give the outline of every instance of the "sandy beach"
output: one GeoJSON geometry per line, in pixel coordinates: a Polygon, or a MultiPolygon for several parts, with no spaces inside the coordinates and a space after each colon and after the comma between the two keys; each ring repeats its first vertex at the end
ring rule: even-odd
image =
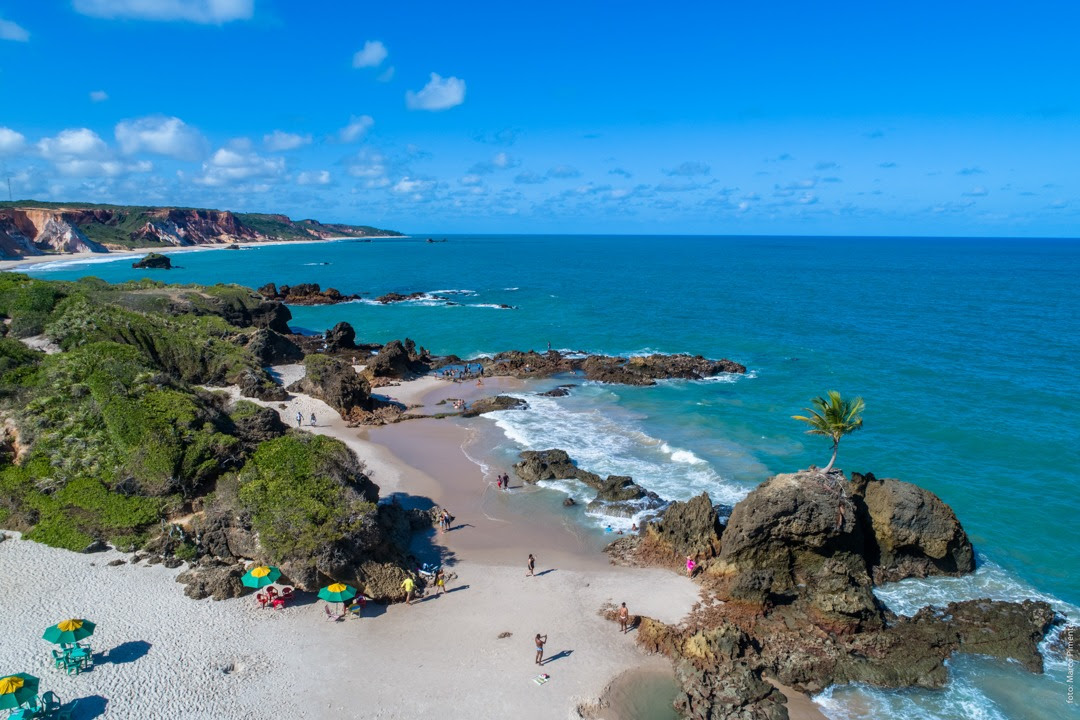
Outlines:
{"type": "MultiPolygon", "coordinates": [[[[350,428],[323,402],[298,394],[286,403],[267,403],[294,427],[297,410],[303,414],[306,430],[342,439],[366,462],[384,497],[392,493],[449,506],[457,516],[453,531],[432,538],[456,577],[443,597],[429,596],[412,606],[370,604],[364,618],[329,623],[313,594],[284,610],[259,610],[250,597],[221,602],[189,600],[174,579],[181,569],[109,563],[130,558],[122,553],[75,554],[15,538],[0,543],[0,572],[6,593],[0,620],[0,669],[39,675],[42,691],[54,690],[64,702],[79,698],[77,718],[275,718],[405,718],[432,711],[446,718],[577,718],[579,707],[595,704],[614,679],[639,668],[663,673],[667,660],[644,655],[633,639],[598,614],[602,606],[626,601],[631,611],[677,624],[699,599],[698,585],[668,570],[614,567],[573,527],[542,517],[526,517],[513,511],[514,492],[499,491],[461,449],[471,430],[450,420],[418,419],[378,428],[350,428]],[[95,620],[95,669],[78,676],[68,677],[51,667],[50,645],[39,637],[47,626],[70,616],[95,620]],[[541,669],[534,664],[532,639],[537,632],[548,635],[547,662],[541,669]],[[538,557],[537,577],[526,577],[524,566],[529,551],[538,557]],[[532,681],[541,671],[551,676],[543,686],[532,681]]],[[[411,405],[434,406],[441,399],[510,389],[519,381],[489,382],[481,388],[426,378],[380,389],[381,393],[411,405]]],[[[286,384],[303,372],[299,365],[273,369],[286,384]]],[[[792,718],[822,718],[808,700],[792,718]]]]}

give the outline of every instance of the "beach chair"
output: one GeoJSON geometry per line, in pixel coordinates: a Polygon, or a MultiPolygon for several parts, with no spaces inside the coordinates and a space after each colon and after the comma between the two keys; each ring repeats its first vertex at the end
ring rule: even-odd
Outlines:
{"type": "Polygon", "coordinates": [[[54,669],[62,669],[65,667],[68,657],[68,651],[60,651],[53,649],[51,652],[54,662],[54,669]]]}
{"type": "Polygon", "coordinates": [[[280,596],[281,599],[287,602],[291,602],[295,598],[294,592],[294,588],[286,586],[282,588],[280,596]]]}
{"type": "Polygon", "coordinates": [[[336,621],[341,620],[342,616],[336,613],[331,609],[329,605],[324,605],[324,610],[328,621],[336,621]]]}
{"type": "Polygon", "coordinates": [[[272,586],[268,586],[265,591],[268,597],[271,601],[278,596],[278,591],[272,586]]]}
{"type": "Polygon", "coordinates": [[[92,651],[89,645],[80,645],[73,648],[69,656],[69,662],[78,663],[80,671],[89,669],[93,667],[93,656],[92,651]]]}
{"type": "Polygon", "coordinates": [[[255,597],[258,604],[260,608],[265,608],[269,601],[267,596],[263,593],[257,593],[255,597]]]}
{"type": "Polygon", "coordinates": [[[62,704],[59,697],[52,691],[46,691],[41,697],[44,715],[46,717],[51,717],[60,711],[62,704]]]}

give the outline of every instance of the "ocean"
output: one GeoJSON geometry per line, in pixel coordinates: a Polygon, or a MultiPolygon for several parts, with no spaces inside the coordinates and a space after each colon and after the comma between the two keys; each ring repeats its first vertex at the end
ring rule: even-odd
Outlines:
{"type": "MultiPolygon", "coordinates": [[[[348,320],[363,341],[382,342],[407,336],[434,352],[472,356],[508,349],[556,349],[615,354],[688,353],[733,359],[746,365],[749,373],[701,382],[670,381],[646,388],[585,384],[564,398],[529,398],[530,410],[488,417],[506,459],[522,449],[565,448],[581,466],[599,473],[627,474],[667,499],[686,499],[706,489],[717,502],[734,503],[767,476],[829,461],[829,441],[806,435],[792,416],[829,389],[866,399],[865,428],[841,441],[838,467],[906,480],[931,489],[953,507],[977,548],[979,569],[971,578],[906,581],[879,589],[879,595],[898,611],[966,597],[1046,597],[1075,621],[1080,603],[1080,555],[1075,550],[1080,501],[1074,477],[1080,465],[1080,375],[1073,365],[1080,356],[1080,241],[1026,239],[548,236],[449,236],[446,243],[425,243],[422,238],[314,243],[176,253],[173,271],[133,271],[130,259],[35,266],[31,275],[67,280],[90,275],[114,282],[150,276],[176,283],[293,284],[310,281],[348,293],[425,292],[421,299],[387,307],[366,300],[333,306],[293,308],[293,326],[316,332],[348,320]]],[[[1075,705],[1068,705],[1065,665],[1051,664],[1045,676],[1031,676],[1017,666],[964,657],[950,662],[953,681],[945,691],[888,692],[858,687],[830,689],[819,698],[832,718],[1002,719],[1080,717],[1075,705]]]]}

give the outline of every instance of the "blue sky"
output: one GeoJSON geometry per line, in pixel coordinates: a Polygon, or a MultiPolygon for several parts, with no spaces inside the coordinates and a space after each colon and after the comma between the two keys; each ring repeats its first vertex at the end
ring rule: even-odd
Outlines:
{"type": "Polygon", "coordinates": [[[1080,236],[1080,62],[1075,38],[1080,12],[1076,2],[740,3],[394,3],[245,0],[0,0],[0,174],[10,177],[16,198],[205,206],[380,225],[417,233],[490,232],[781,234],[1080,236]]]}

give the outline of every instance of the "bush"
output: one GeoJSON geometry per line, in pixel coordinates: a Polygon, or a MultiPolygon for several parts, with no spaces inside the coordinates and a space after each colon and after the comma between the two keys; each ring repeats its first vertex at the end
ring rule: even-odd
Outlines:
{"type": "Polygon", "coordinates": [[[62,295],[61,286],[54,283],[32,279],[25,275],[4,273],[0,283],[0,314],[11,319],[9,332],[16,337],[28,337],[41,333],[51,313],[62,295]]]}
{"type": "Polygon", "coordinates": [[[251,513],[252,525],[259,534],[261,542],[277,563],[292,559],[308,560],[334,543],[361,529],[375,511],[373,487],[362,473],[363,466],[343,443],[332,438],[295,433],[262,443],[240,473],[239,499],[251,513]]]}

